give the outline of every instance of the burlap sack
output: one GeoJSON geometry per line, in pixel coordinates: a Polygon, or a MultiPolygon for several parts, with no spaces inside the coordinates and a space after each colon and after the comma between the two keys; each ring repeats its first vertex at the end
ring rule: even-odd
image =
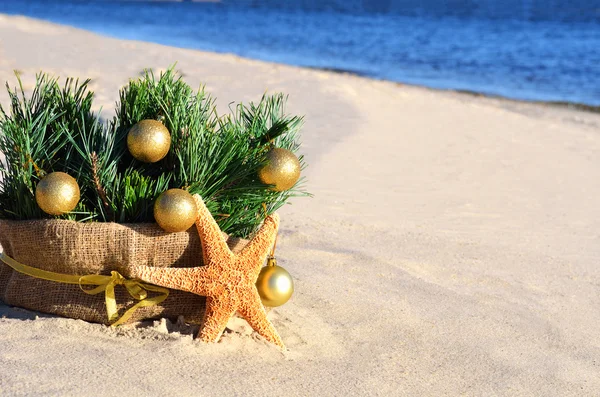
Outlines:
{"type": "MultiPolygon", "coordinates": [[[[167,233],[154,224],[83,223],[61,220],[14,221],[0,219],[0,242],[6,254],[22,264],[53,272],[75,275],[103,274],[110,275],[110,271],[115,270],[128,278],[128,267],[134,265],[190,267],[203,265],[200,241],[194,226],[187,232],[167,233]]],[[[104,298],[104,294],[94,295],[85,294],[78,285],[66,284],[34,278],[20,273],[0,262],[0,299],[7,304],[47,313],[104,324],[108,322],[104,298]]],[[[162,317],[175,319],[179,316],[192,323],[200,323],[203,314],[205,298],[186,292],[170,290],[169,297],[158,306],[139,308],[128,322],[162,317]]],[[[136,303],[122,286],[117,286],[115,291],[120,314],[136,303]]],[[[235,253],[241,250],[248,241],[229,237],[228,244],[235,253]]]]}

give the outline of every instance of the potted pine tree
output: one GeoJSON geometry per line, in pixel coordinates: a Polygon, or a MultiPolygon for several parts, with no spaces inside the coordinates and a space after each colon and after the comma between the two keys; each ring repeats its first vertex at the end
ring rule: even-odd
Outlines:
{"type": "MultiPolygon", "coordinates": [[[[67,80],[61,88],[57,79],[40,73],[30,96],[26,95],[19,79],[19,88],[13,90],[7,85],[10,101],[6,109],[0,107],[0,151],[5,155],[0,164],[0,242],[4,249],[0,263],[0,299],[8,304],[68,317],[109,324],[161,317],[183,317],[190,322],[206,322],[205,298],[181,288],[166,288],[138,280],[140,267],[165,268],[189,268],[202,266],[206,258],[205,248],[194,225],[198,223],[200,206],[220,230],[230,250],[239,253],[273,213],[293,196],[307,196],[300,173],[305,165],[303,157],[298,155],[298,138],[303,118],[285,114],[286,97],[282,95],[264,96],[258,103],[238,104],[228,115],[218,116],[213,98],[201,88],[195,93],[172,68],[157,77],[150,71],[121,89],[115,116],[104,123],[92,110],[93,94],[88,88],[89,81],[67,80]]],[[[267,282],[257,286],[267,290],[273,287],[267,282]]],[[[270,299],[261,293],[264,302],[270,299]]]]}

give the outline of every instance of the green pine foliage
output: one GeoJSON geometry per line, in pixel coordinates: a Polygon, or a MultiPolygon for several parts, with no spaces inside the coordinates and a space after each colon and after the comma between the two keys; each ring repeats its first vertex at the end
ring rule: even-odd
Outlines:
{"type": "MultiPolygon", "coordinates": [[[[26,96],[19,78],[19,87],[13,90],[7,85],[10,103],[6,110],[0,106],[0,151],[6,156],[0,163],[0,217],[19,220],[53,218],[40,210],[35,200],[35,186],[48,172],[65,171],[77,180],[81,191],[81,200],[74,211],[57,218],[85,221],[117,222],[122,223],[153,222],[153,205],[158,195],[171,188],[182,188],[201,195],[223,231],[235,236],[247,237],[255,231],[266,215],[281,207],[291,196],[308,196],[303,187],[303,177],[291,190],[275,193],[257,179],[257,172],[265,163],[265,155],[272,146],[286,148],[297,154],[299,148],[298,135],[303,119],[285,114],[286,97],[281,94],[263,97],[259,103],[238,104],[229,115],[218,116],[213,98],[202,89],[196,93],[170,68],[157,79],[150,70],[140,79],[131,81],[121,91],[114,118],[104,124],[92,110],[93,93],[88,90],[89,80],[81,82],[69,78],[61,88],[57,79],[39,74],[32,95],[26,96]],[[130,128],[142,119],[156,119],[164,123],[171,133],[171,149],[163,160],[149,165],[133,158],[127,148],[127,135],[130,128]]],[[[304,169],[304,157],[298,156],[304,169]]]]}

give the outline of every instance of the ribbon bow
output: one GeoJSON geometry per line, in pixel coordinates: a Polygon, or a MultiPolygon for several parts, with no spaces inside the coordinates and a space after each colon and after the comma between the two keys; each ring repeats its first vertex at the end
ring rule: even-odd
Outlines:
{"type": "Polygon", "coordinates": [[[46,280],[70,284],[78,284],[84,293],[94,295],[105,292],[105,301],[108,319],[112,326],[120,325],[126,322],[138,308],[157,305],[165,300],[169,294],[169,289],[142,282],[138,280],[131,280],[124,277],[117,271],[111,271],[111,275],[87,275],[81,276],[56,273],[35,268],[22,264],[1,252],[0,255],[0,260],[18,272],[34,277],[46,280]],[[123,285],[132,297],[139,302],[129,309],[119,318],[119,315],[114,291],[116,285],[123,285]],[[159,295],[149,298],[147,291],[159,292],[159,295]],[[96,285],[96,287],[91,289],[84,289],[82,285],[96,285]]]}

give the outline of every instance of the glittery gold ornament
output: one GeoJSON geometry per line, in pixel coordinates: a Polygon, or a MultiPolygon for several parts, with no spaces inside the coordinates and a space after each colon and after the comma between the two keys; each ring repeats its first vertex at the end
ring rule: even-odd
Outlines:
{"type": "Polygon", "coordinates": [[[140,161],[148,163],[158,162],[166,156],[170,148],[171,138],[168,129],[160,122],[155,120],[147,119],[139,122],[132,127],[129,132],[127,138],[127,142],[128,148],[133,157],[140,161]]]}
{"type": "Polygon", "coordinates": [[[53,172],[45,176],[37,185],[35,193],[36,202],[43,211],[51,215],[60,215],[72,211],[78,204],[80,197],[80,191],[77,181],[71,176],[63,172],[53,172]]]}
{"type": "Polygon", "coordinates": [[[265,184],[272,185],[271,190],[278,191],[283,191],[292,187],[298,180],[300,176],[301,166],[297,157],[289,150],[281,148],[273,148],[266,155],[267,164],[259,170],[258,175],[260,180],[265,184]]]}
{"type": "Polygon", "coordinates": [[[291,276],[284,268],[277,265],[275,258],[269,258],[267,266],[263,267],[257,279],[256,286],[262,302],[266,307],[275,307],[280,306],[287,302],[293,293],[293,281],[291,276]]]}
{"type": "Polygon", "coordinates": [[[154,206],[154,218],[161,228],[168,232],[178,232],[185,231],[191,227],[195,222],[197,215],[197,209],[195,201],[192,195],[186,191],[181,189],[170,189],[161,194],[157,199],[154,206]]]}

